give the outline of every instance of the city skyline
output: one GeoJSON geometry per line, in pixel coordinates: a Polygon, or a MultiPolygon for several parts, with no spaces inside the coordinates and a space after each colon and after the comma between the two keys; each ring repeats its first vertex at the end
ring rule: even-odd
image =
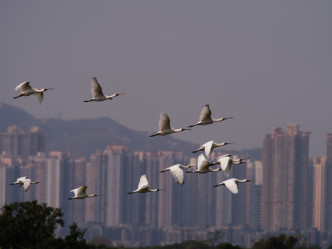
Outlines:
{"type": "MultiPolygon", "coordinates": [[[[175,232],[179,229],[190,229],[191,233],[167,240],[171,243],[179,242],[185,238],[189,239],[193,232],[198,229],[208,227],[213,231],[217,227],[228,226],[233,223],[241,226],[245,221],[244,205],[247,201],[248,186],[240,186],[240,194],[235,196],[226,188],[213,188],[214,184],[225,178],[223,174],[210,173],[206,174],[186,174],[186,182],[183,186],[175,183],[171,175],[165,174],[160,174],[160,170],[172,164],[180,162],[186,163],[190,159],[178,152],[162,151],[155,153],[140,151],[129,153],[127,146],[108,146],[104,151],[91,155],[90,159],[75,159],[69,156],[64,152],[51,151],[49,156],[41,154],[35,157],[30,157],[29,161],[21,165],[17,164],[13,167],[0,163],[1,175],[6,178],[1,184],[1,191],[0,202],[25,201],[36,199],[62,209],[67,226],[73,222],[77,222],[80,227],[87,227],[90,240],[92,235],[101,236],[100,232],[93,231],[97,227],[116,227],[120,228],[126,225],[136,227],[142,225],[148,228],[160,229],[164,231],[175,232]],[[23,173],[38,179],[44,179],[43,185],[35,186],[25,193],[18,188],[13,188],[7,184],[9,179],[23,173]],[[166,190],[159,193],[140,194],[135,196],[127,195],[127,192],[136,186],[138,178],[143,173],[147,173],[151,185],[159,187],[166,190]],[[69,190],[85,183],[91,191],[97,192],[102,195],[93,199],[69,201],[67,197],[71,196],[69,190]],[[237,217],[237,212],[232,211],[234,205],[242,212],[241,219],[237,217]],[[234,204],[243,197],[240,204],[234,204]]],[[[246,171],[246,166],[239,166],[238,171],[246,171]]],[[[191,163],[197,159],[193,156],[191,163]]],[[[257,183],[263,182],[257,178],[257,183]]],[[[205,232],[200,236],[207,236],[205,232]]],[[[66,228],[61,231],[66,233],[66,228]]],[[[232,173],[231,177],[237,175],[232,173]]],[[[144,240],[137,243],[144,243],[144,240]]]]}
{"type": "MultiPolygon", "coordinates": [[[[29,132],[22,132],[14,126],[8,128],[7,132],[0,133],[0,146],[12,151],[0,154],[0,171],[3,178],[0,185],[0,203],[36,199],[63,210],[66,225],[76,222],[79,226],[88,228],[88,239],[98,236],[108,236],[111,241],[129,246],[138,245],[148,245],[152,243],[174,243],[191,238],[191,232],[202,238],[208,238],[208,231],[223,230],[225,241],[246,246],[266,234],[297,231],[301,231],[309,242],[326,246],[331,240],[331,196],[328,190],[330,184],[328,180],[331,173],[331,154],[332,134],[327,134],[326,139],[327,155],[323,157],[316,157],[309,160],[308,150],[310,132],[302,131],[298,124],[287,124],[286,128],[272,128],[272,133],[264,136],[262,161],[249,161],[242,165],[233,165],[230,177],[251,179],[249,183],[239,185],[239,194],[232,194],[226,187],[212,188],[215,184],[228,178],[221,171],[204,174],[185,174],[185,185],[177,184],[171,175],[160,171],[176,163],[196,165],[197,155],[192,154],[188,155],[178,151],[130,151],[126,145],[109,145],[104,150],[91,154],[89,158],[76,158],[66,151],[50,151],[49,154],[38,152],[30,148],[45,148],[44,139],[38,126],[31,128],[29,132]],[[151,185],[166,190],[156,193],[128,195],[128,191],[136,188],[138,179],[142,174],[146,174],[151,185]],[[44,179],[43,183],[31,187],[28,193],[7,184],[23,174],[35,179],[44,179]],[[67,198],[72,196],[69,190],[87,184],[89,192],[101,194],[93,199],[70,201],[67,198]],[[132,239],[144,231],[148,234],[142,240],[132,239]],[[111,235],[106,232],[111,228],[119,231],[111,235]],[[118,236],[125,232],[129,237],[118,236]],[[25,148],[16,141],[21,140],[25,148]],[[28,155],[26,151],[37,154],[28,155]],[[203,227],[205,232],[198,233],[203,227]],[[153,233],[160,234],[153,238],[153,233]]],[[[213,151],[211,160],[214,161],[224,153],[222,149],[213,151]]],[[[62,232],[67,232],[65,227],[62,232]]]]}
{"type": "Polygon", "coordinates": [[[197,121],[201,108],[209,103],[214,116],[235,116],[232,121],[216,124],[206,128],[198,127],[190,133],[177,134],[177,138],[200,144],[207,139],[234,141],[234,149],[244,149],[261,147],[261,137],[274,126],[280,127],[288,123],[298,123],[304,129],[312,132],[310,156],[320,156],[326,154],[324,140],[326,133],[331,132],[332,117],[329,113],[332,88],[331,79],[332,35],[330,31],[332,3],[325,1],[264,2],[256,0],[248,2],[220,1],[152,1],[144,0],[139,2],[107,1],[59,1],[46,3],[39,0],[33,0],[28,2],[1,2],[0,29],[1,56],[0,67],[3,82],[0,97],[3,102],[21,107],[36,117],[41,118],[61,117],[65,119],[93,118],[107,116],[132,129],[152,132],[157,129],[159,112],[166,112],[170,117],[174,127],[182,127],[197,121]],[[54,87],[55,91],[46,92],[44,104],[40,106],[33,98],[11,99],[17,94],[13,89],[23,81],[30,81],[34,87],[54,87]],[[126,92],[127,94],[107,103],[83,103],[83,99],[90,98],[90,79],[96,76],[106,92],[126,92]]]}

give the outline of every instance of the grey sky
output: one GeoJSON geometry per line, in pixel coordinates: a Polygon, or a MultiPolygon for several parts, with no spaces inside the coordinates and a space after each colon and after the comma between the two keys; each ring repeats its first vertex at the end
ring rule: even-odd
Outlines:
{"type": "Polygon", "coordinates": [[[326,155],[326,132],[332,132],[331,98],[332,88],[332,1],[201,1],[191,0],[145,1],[98,1],[77,0],[73,1],[0,1],[0,64],[1,82],[0,101],[20,107],[39,118],[55,117],[59,115],[64,119],[90,118],[107,116],[130,128],[152,132],[157,130],[160,111],[167,112],[171,119],[171,125],[178,128],[197,122],[203,104],[210,104],[213,117],[234,115],[234,119],[174,135],[181,139],[202,143],[209,140],[235,142],[230,148],[241,149],[261,146],[264,134],[270,133],[273,126],[285,127],[287,123],[300,123],[302,131],[311,131],[310,144],[310,154],[315,156],[326,155]],[[46,92],[44,104],[40,107],[33,97],[13,100],[16,85],[28,79],[33,87],[55,87],[54,91],[46,92]],[[105,93],[122,92],[128,93],[110,102],[98,103],[82,103],[84,99],[90,98],[90,80],[95,75],[102,85],[105,93]]]}

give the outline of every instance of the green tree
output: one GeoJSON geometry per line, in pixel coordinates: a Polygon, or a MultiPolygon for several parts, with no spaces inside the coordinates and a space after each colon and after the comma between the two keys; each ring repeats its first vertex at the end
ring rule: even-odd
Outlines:
{"type": "Polygon", "coordinates": [[[46,204],[39,205],[36,201],[29,202],[13,203],[2,207],[2,212],[0,216],[0,247],[5,248],[46,248],[54,242],[54,232],[58,225],[63,226],[64,223],[62,218],[63,214],[59,208],[54,208],[46,206],[46,204]]]}
{"type": "Polygon", "coordinates": [[[2,211],[0,215],[0,248],[9,249],[46,249],[55,249],[59,248],[64,249],[74,249],[78,248],[83,249],[91,249],[96,246],[88,244],[84,238],[85,229],[81,230],[74,222],[70,227],[70,233],[64,238],[55,238],[54,233],[57,227],[64,225],[62,209],[49,207],[45,204],[38,204],[36,200],[31,202],[27,202],[13,203],[8,205],[4,205],[1,209],[2,211]]]}
{"type": "Polygon", "coordinates": [[[252,248],[253,249],[318,249],[321,247],[314,245],[312,245],[306,242],[306,240],[303,235],[299,234],[295,236],[288,236],[285,234],[281,234],[277,237],[278,236],[272,236],[266,239],[266,240],[262,239],[259,241],[255,242],[252,248]]]}
{"type": "Polygon", "coordinates": [[[64,239],[60,238],[57,241],[57,248],[66,249],[90,249],[95,248],[95,246],[91,244],[88,244],[84,238],[84,235],[86,231],[86,229],[81,230],[77,225],[75,222],[70,226],[70,233],[64,239]]]}
{"type": "Polygon", "coordinates": [[[196,241],[188,240],[190,241],[185,241],[181,243],[180,244],[181,248],[186,249],[209,249],[210,247],[209,245],[202,241],[196,241]]]}
{"type": "Polygon", "coordinates": [[[241,249],[243,248],[237,245],[233,245],[230,243],[224,242],[219,244],[214,248],[219,249],[241,249]]]}

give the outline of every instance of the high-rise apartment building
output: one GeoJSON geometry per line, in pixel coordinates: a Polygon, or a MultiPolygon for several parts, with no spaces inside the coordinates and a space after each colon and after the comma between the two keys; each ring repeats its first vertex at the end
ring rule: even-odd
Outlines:
{"type": "Polygon", "coordinates": [[[286,130],[279,128],[274,128],[271,134],[265,135],[263,143],[263,164],[264,172],[262,206],[263,213],[262,222],[262,227],[265,231],[272,232],[279,232],[284,229],[288,230],[306,228],[308,224],[307,217],[307,178],[309,154],[309,132],[303,132],[299,130],[299,125],[295,124],[288,124],[286,130]]]}
{"type": "Polygon", "coordinates": [[[30,155],[30,139],[29,134],[20,129],[19,127],[15,126],[12,126],[8,127],[7,132],[1,132],[0,135],[0,143],[1,153],[4,155],[12,157],[18,157],[18,156],[26,158],[30,155]]]}
{"type": "MultiPolygon", "coordinates": [[[[234,226],[238,226],[246,224],[246,210],[247,198],[249,195],[250,182],[249,184],[239,184],[238,186],[239,190],[238,194],[234,195],[235,194],[228,193],[232,195],[232,217],[231,224],[234,226]]],[[[247,163],[241,163],[243,164],[236,165],[232,165],[232,169],[231,170],[232,172],[230,177],[234,177],[240,179],[246,179],[248,174],[247,173],[247,163]]]]}
{"type": "Polygon", "coordinates": [[[326,189],[327,191],[325,192],[326,210],[325,221],[326,231],[330,231],[331,235],[332,233],[332,194],[330,190],[332,189],[332,181],[330,180],[332,177],[332,133],[328,133],[327,136],[327,145],[326,164],[326,176],[328,180],[326,182],[326,189]]]}
{"type": "Polygon", "coordinates": [[[261,161],[256,161],[252,162],[247,162],[247,179],[251,180],[247,185],[246,189],[247,193],[246,198],[246,224],[248,224],[249,228],[255,229],[259,229],[261,226],[261,219],[262,215],[261,204],[262,189],[263,177],[263,166],[261,161]]]}
{"type": "Polygon", "coordinates": [[[22,130],[17,126],[13,125],[13,126],[8,127],[7,132],[0,132],[0,148],[1,154],[6,156],[13,157],[18,157],[27,158],[31,156],[37,155],[38,152],[45,152],[46,150],[45,134],[41,131],[39,127],[32,127],[30,131],[26,132],[22,130]]]}
{"type": "Polygon", "coordinates": [[[45,152],[46,150],[46,135],[41,131],[40,127],[36,126],[35,126],[31,128],[29,132],[30,140],[30,155],[34,156],[41,152],[45,152]]]}
{"type": "Polygon", "coordinates": [[[326,203],[325,197],[326,189],[325,190],[327,177],[326,176],[326,157],[314,157],[311,164],[312,166],[312,202],[311,200],[312,206],[312,226],[318,230],[322,232],[326,232],[326,211],[325,207],[326,207],[325,203],[326,203]]]}

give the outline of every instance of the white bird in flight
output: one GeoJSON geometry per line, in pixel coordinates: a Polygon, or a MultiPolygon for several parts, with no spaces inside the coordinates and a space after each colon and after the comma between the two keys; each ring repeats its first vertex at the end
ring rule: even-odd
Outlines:
{"type": "Polygon", "coordinates": [[[86,192],[87,186],[81,186],[77,188],[70,191],[70,192],[74,192],[74,196],[67,199],[70,199],[68,200],[77,199],[84,199],[90,197],[100,196],[101,195],[93,194],[86,194],[86,192]]]}
{"type": "Polygon", "coordinates": [[[244,158],[240,159],[241,158],[237,158],[233,159],[231,154],[226,154],[221,156],[220,156],[217,161],[217,163],[219,163],[221,168],[223,171],[225,176],[227,177],[229,176],[232,165],[233,164],[240,164],[245,162],[248,158],[244,158]]]}
{"type": "Polygon", "coordinates": [[[208,104],[207,104],[202,108],[199,120],[196,124],[188,126],[191,127],[192,127],[200,125],[207,125],[211,124],[215,122],[219,122],[224,121],[224,120],[234,118],[232,117],[224,117],[216,119],[212,119],[211,116],[212,113],[208,104]]]}
{"type": "Polygon", "coordinates": [[[180,184],[184,184],[184,173],[182,168],[189,169],[187,168],[194,167],[189,165],[185,166],[180,164],[175,164],[159,172],[162,173],[168,171],[170,171],[175,181],[180,184]]]}
{"type": "Polygon", "coordinates": [[[200,151],[204,151],[207,158],[209,158],[210,157],[213,150],[215,148],[227,145],[227,144],[231,144],[233,143],[225,142],[219,143],[215,143],[215,142],[211,140],[212,141],[209,141],[200,146],[197,150],[192,151],[192,153],[195,153],[200,151]]]}
{"type": "Polygon", "coordinates": [[[197,169],[193,171],[187,171],[187,173],[202,173],[200,174],[211,172],[216,172],[221,170],[221,168],[213,169],[210,168],[210,166],[212,166],[218,163],[218,162],[211,163],[205,158],[204,154],[200,154],[198,157],[197,164],[197,169]]]}
{"type": "Polygon", "coordinates": [[[140,178],[139,185],[138,183],[138,187],[137,189],[133,191],[128,193],[128,194],[139,193],[156,192],[161,191],[161,189],[150,189],[148,182],[148,181],[145,174],[143,174],[140,178]]]}
{"type": "Polygon", "coordinates": [[[24,186],[23,187],[26,192],[29,190],[31,184],[36,184],[40,183],[37,181],[33,181],[29,178],[27,178],[27,176],[22,177],[18,178],[17,178],[16,182],[13,182],[9,184],[12,185],[16,185],[16,184],[20,187],[24,186]]]}
{"type": "Polygon", "coordinates": [[[226,180],[217,184],[218,185],[214,185],[214,187],[217,187],[223,185],[227,187],[233,194],[237,194],[238,192],[238,183],[250,182],[250,180],[246,179],[240,180],[236,178],[233,178],[226,180]]]}
{"type": "Polygon", "coordinates": [[[163,112],[160,114],[159,123],[159,131],[151,135],[148,136],[151,137],[152,137],[160,135],[163,136],[174,133],[180,132],[186,130],[190,130],[192,129],[182,128],[177,129],[171,128],[170,121],[169,115],[163,112]]]}
{"type": "Polygon", "coordinates": [[[48,90],[52,90],[55,88],[43,88],[39,89],[31,87],[29,81],[26,81],[16,86],[15,90],[16,92],[19,88],[21,92],[22,93],[12,98],[15,99],[23,96],[27,96],[34,95],[40,105],[41,104],[43,103],[44,94],[42,93],[48,90]]]}
{"type": "Polygon", "coordinates": [[[83,102],[99,101],[110,100],[111,100],[116,97],[120,95],[126,94],[124,93],[115,93],[109,96],[108,95],[104,95],[102,88],[98,82],[95,76],[91,80],[91,90],[92,98],[88,100],[84,100],[83,102]]]}

